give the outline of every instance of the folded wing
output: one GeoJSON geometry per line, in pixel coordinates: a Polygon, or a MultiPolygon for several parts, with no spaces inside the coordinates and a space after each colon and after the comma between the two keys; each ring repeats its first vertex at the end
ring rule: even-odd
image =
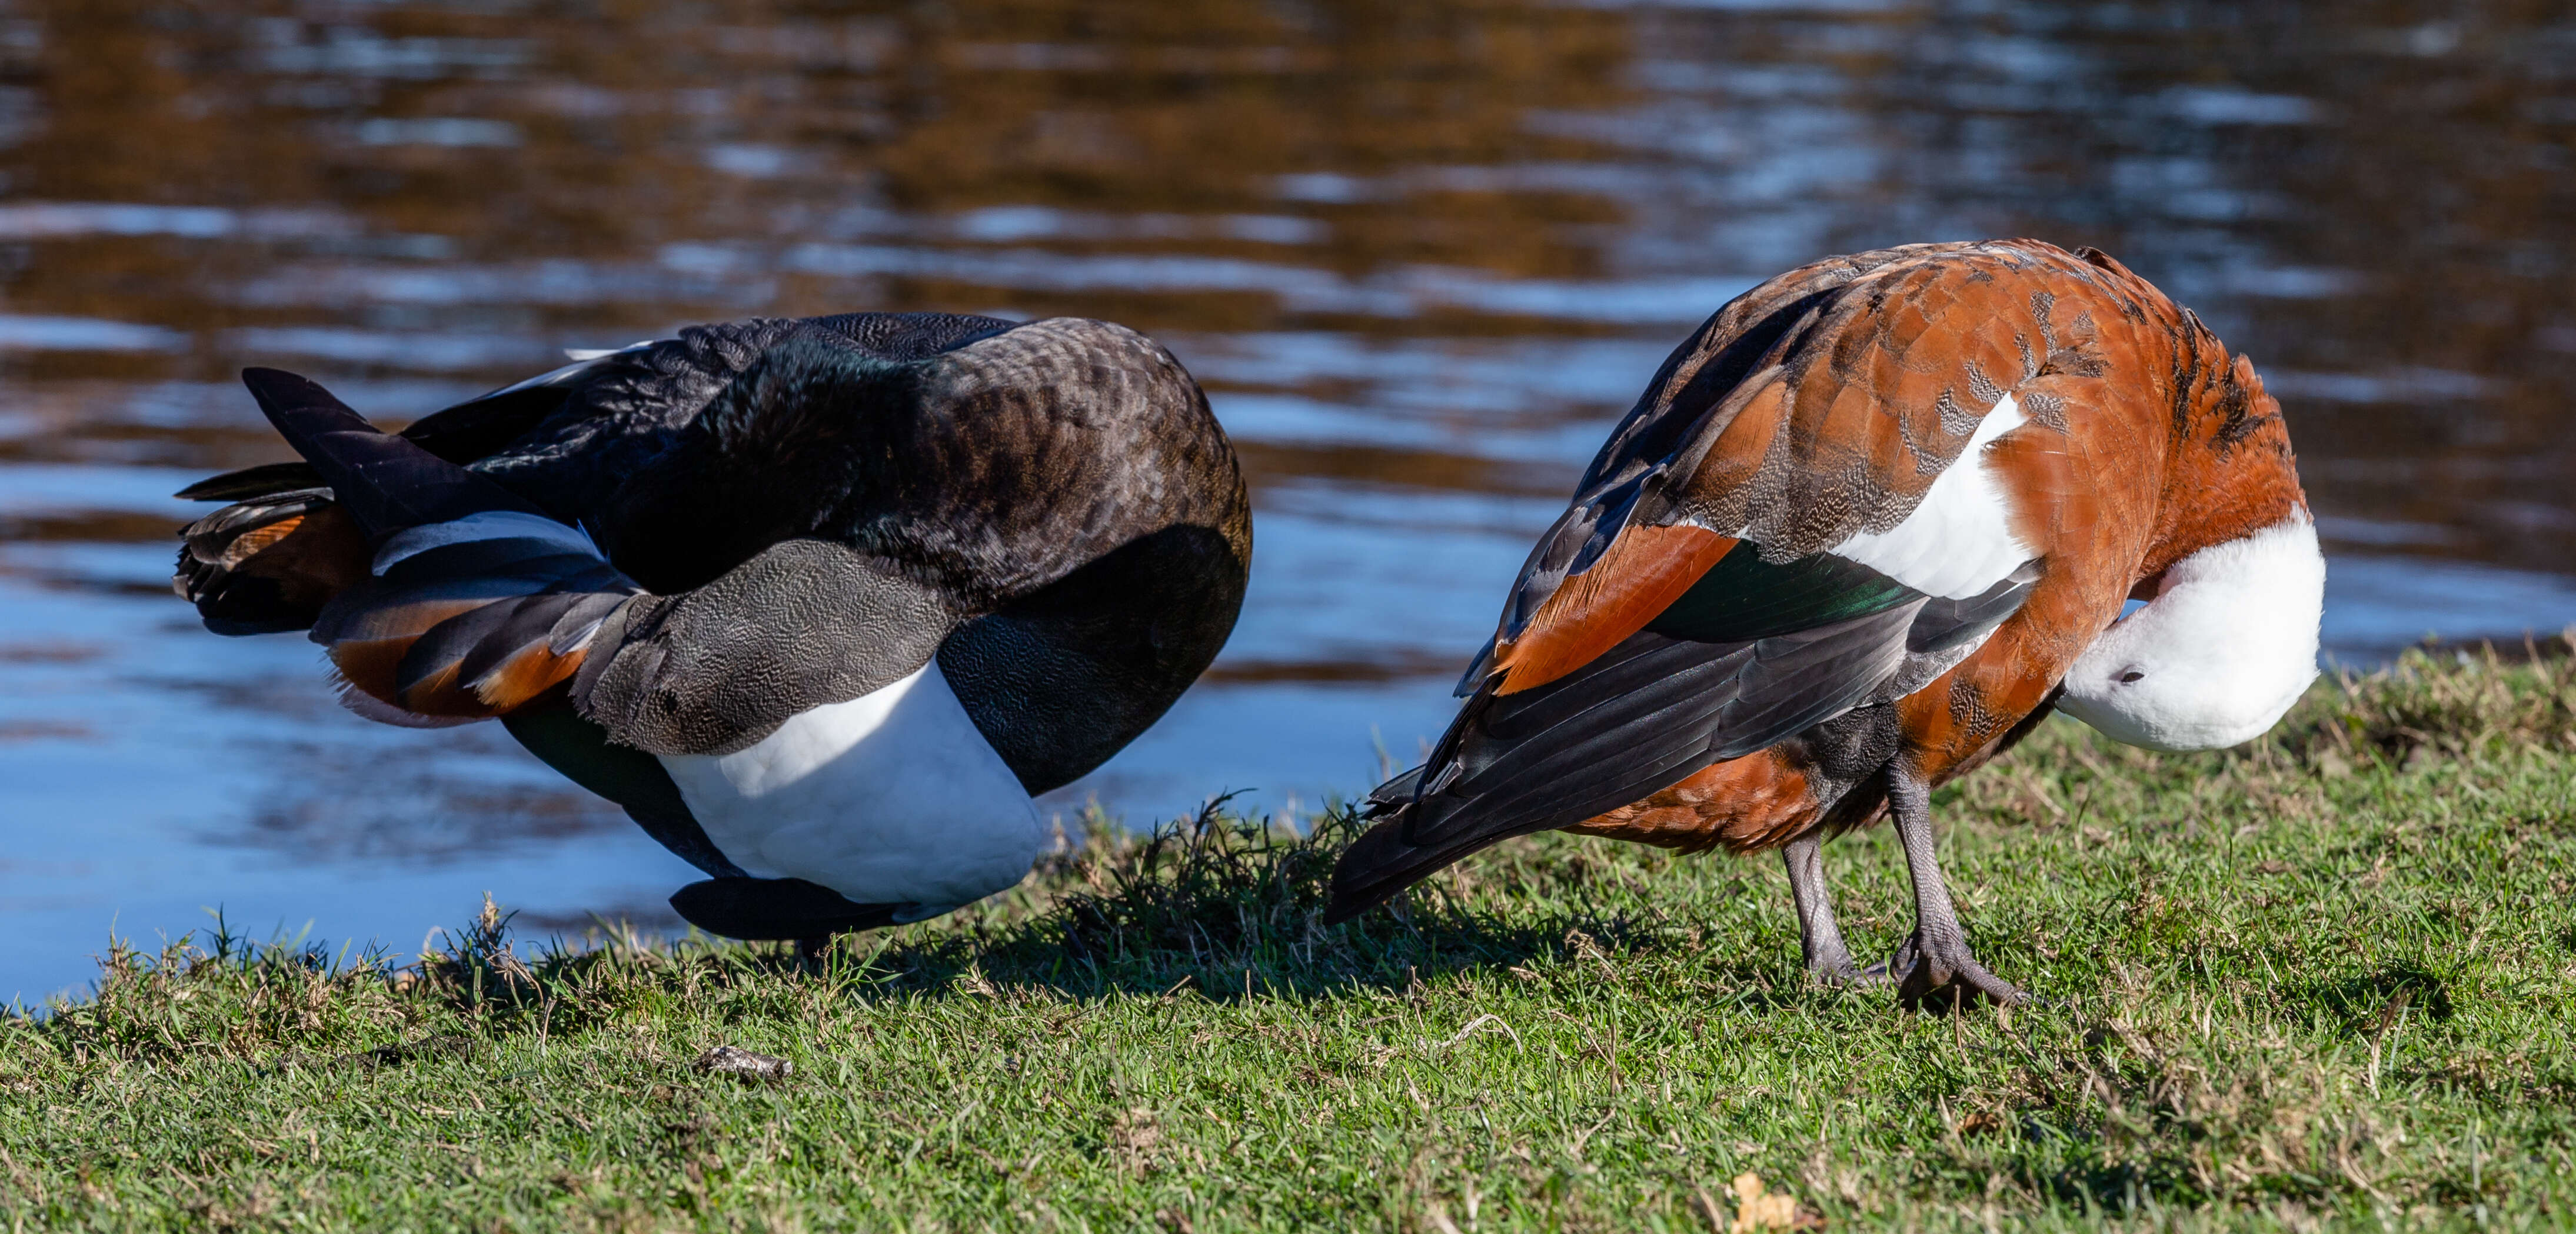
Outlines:
{"type": "Polygon", "coordinates": [[[2062,415],[2064,405],[2033,386],[2028,407],[2012,391],[2052,371],[2081,370],[2093,324],[2079,313],[2060,324],[2022,271],[2071,264],[2063,255],[2006,245],[1917,247],[1824,263],[1779,278],[1724,308],[1676,352],[1588,470],[1568,511],[1540,540],[1512,590],[1494,640],[1460,683],[1467,701],[1426,765],[1371,795],[1383,822],[1342,858],[1331,916],[1348,917],[1441,866],[1506,837],[1570,825],[1650,795],[1716,762],[1757,751],[1953,665],[2016,609],[2044,566],[2014,529],[2011,483],[1987,451],[2009,432],[2062,415]],[[2019,332],[1995,325],[2006,303],[2043,326],[2019,332]]]}

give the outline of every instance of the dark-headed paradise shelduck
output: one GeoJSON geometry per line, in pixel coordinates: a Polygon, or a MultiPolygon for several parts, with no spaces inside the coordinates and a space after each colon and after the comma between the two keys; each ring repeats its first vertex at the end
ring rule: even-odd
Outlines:
{"type": "Polygon", "coordinates": [[[523,745],[574,781],[620,804],[652,836],[711,876],[672,897],[684,918],[722,935],[802,939],[936,915],[1018,883],[1048,840],[1030,797],[1089,772],[1151,724],[1209,664],[1233,626],[1245,588],[1252,531],[1237,459],[1196,383],[1163,347],[1119,326],[1070,318],[1021,323],[972,316],[855,314],[708,326],[576,363],[383,433],[311,381],[264,368],[243,375],[265,414],[305,461],[252,468],[196,484],[181,496],[238,502],[186,529],[176,586],[219,634],[306,629],[328,649],[353,710],[397,723],[432,725],[498,717],[523,745]]]}
{"type": "Polygon", "coordinates": [[[2325,569],[2278,405],[2194,315],[2102,253],[2024,241],[1910,246],[1823,261],[1775,278],[1724,307],[1673,354],[1590,466],[1569,509],[1539,541],[1508,597],[1497,635],[1460,683],[1467,700],[1426,763],[1372,794],[1381,821],[1340,859],[1328,920],[1351,917],[1447,864],[1508,837],[1556,828],[1683,849],[1784,850],[1809,970],[1830,981],[1862,979],[1839,933],[1819,858],[1823,838],[1892,813],[1911,873],[1918,925],[1886,969],[1907,1001],[2024,997],[1974,960],[1934,857],[1929,790],[2009,747],[2055,707],[2122,741],[2172,751],[2246,742],[2271,727],[2314,678],[2325,569]]]}

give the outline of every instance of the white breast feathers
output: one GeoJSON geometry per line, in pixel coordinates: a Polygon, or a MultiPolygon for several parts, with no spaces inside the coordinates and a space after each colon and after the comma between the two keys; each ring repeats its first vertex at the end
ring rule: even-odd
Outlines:
{"type": "Polygon", "coordinates": [[[1008,888],[1025,876],[1046,840],[1035,807],[1015,776],[975,727],[933,660],[912,674],[856,699],[803,711],[758,744],[732,754],[660,757],[709,839],[729,858],[754,876],[802,878],[832,889],[857,904],[918,904],[907,920],[932,915],[1008,888]]]}

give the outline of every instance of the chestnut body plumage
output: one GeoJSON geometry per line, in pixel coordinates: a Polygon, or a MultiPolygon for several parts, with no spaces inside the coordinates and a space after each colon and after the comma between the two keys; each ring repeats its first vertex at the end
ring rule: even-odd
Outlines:
{"type": "Polygon", "coordinates": [[[1775,278],[1726,306],[1670,357],[1584,476],[1570,509],[1541,539],[1510,594],[1497,635],[1460,684],[1467,701],[1427,764],[1372,794],[1381,822],[1341,859],[1332,915],[1355,914],[1445,864],[1509,836],[1556,828],[1689,850],[1786,850],[1809,966],[1828,979],[1857,979],[1825,891],[1818,847],[1825,836],[1893,814],[1914,876],[1919,928],[1886,970],[1910,999],[1972,991],[2007,1000],[2021,996],[1969,955],[1932,853],[1927,793],[2016,741],[2064,695],[2074,713],[2119,738],[2171,749],[2234,744],[2269,728],[2313,677],[2323,569],[2280,412],[2253,372],[2186,311],[2107,256],[2023,240],[1912,246],[1827,260],[1775,278]],[[2150,603],[2122,622],[2131,596],[2150,603]]]}

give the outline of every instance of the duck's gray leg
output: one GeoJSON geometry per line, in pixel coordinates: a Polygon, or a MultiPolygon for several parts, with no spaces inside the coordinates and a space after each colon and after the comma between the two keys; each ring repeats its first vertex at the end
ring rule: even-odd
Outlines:
{"type": "Polygon", "coordinates": [[[1820,982],[1837,985],[1883,981],[1885,976],[1864,974],[1857,969],[1841,934],[1820,860],[1824,829],[1820,827],[1787,844],[1782,851],[1800,925],[1802,950],[1807,971],[1820,982]]]}
{"type": "Polygon", "coordinates": [[[1888,970],[1896,977],[1901,1001],[1910,1007],[1930,1002],[1937,1006],[1970,1000],[1980,994],[2009,1006],[2029,1001],[2024,992],[1995,976],[1978,962],[1969,949],[1935,855],[1927,783],[1900,762],[1887,768],[1890,807],[1909,868],[1917,913],[1917,928],[1898,950],[1888,970]]]}

